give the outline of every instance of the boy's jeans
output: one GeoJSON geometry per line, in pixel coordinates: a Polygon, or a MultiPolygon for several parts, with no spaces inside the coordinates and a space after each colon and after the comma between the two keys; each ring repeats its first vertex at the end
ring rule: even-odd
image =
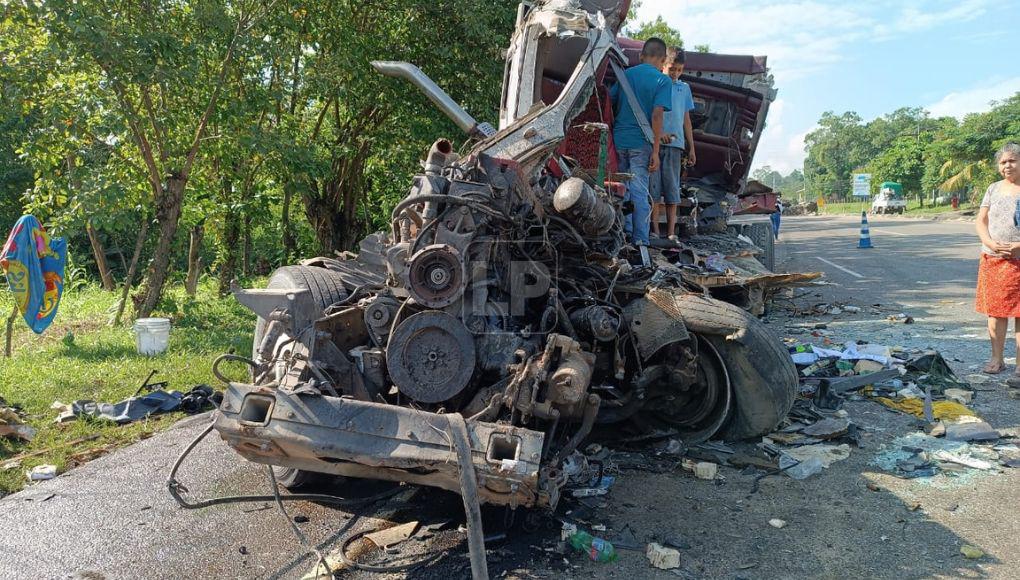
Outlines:
{"type": "Polygon", "coordinates": [[[631,242],[637,245],[648,245],[651,208],[651,203],[649,191],[649,164],[652,151],[651,144],[635,149],[617,149],[618,165],[618,172],[623,173],[629,173],[634,176],[627,184],[627,190],[624,200],[632,202],[634,208],[632,213],[624,218],[624,229],[631,242]]]}

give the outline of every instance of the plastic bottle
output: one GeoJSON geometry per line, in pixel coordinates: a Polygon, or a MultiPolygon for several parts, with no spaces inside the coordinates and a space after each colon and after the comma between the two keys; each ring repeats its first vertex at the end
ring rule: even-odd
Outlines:
{"type": "Polygon", "coordinates": [[[583,531],[578,531],[569,537],[568,541],[575,550],[586,552],[588,556],[592,561],[601,562],[613,562],[617,560],[618,556],[612,544],[606,540],[601,538],[595,537],[588,533],[583,531]]]}
{"type": "Polygon", "coordinates": [[[800,462],[791,467],[785,469],[785,473],[790,477],[796,480],[803,480],[821,472],[825,466],[820,459],[816,457],[812,457],[808,459],[800,462]]]}

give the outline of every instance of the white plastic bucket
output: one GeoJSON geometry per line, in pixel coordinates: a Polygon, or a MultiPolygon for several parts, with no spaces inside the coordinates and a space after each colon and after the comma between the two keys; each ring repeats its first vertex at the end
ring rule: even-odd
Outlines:
{"type": "Polygon", "coordinates": [[[159,354],[163,352],[167,349],[171,327],[170,320],[165,318],[142,318],[135,321],[133,328],[136,339],[136,348],[138,353],[144,355],[151,356],[159,354]]]}

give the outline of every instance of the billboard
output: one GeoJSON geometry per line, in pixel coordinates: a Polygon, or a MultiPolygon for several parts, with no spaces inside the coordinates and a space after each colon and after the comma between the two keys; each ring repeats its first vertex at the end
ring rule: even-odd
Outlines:
{"type": "Polygon", "coordinates": [[[852,182],[852,195],[855,197],[869,197],[870,195],[871,174],[854,174],[852,182]]]}

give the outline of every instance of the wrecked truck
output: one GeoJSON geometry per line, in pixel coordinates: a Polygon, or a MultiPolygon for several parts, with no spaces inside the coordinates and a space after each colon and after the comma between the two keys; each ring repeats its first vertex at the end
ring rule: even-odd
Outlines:
{"type": "Polygon", "coordinates": [[[469,137],[459,156],[448,139],[436,140],[404,198],[394,208],[389,230],[366,236],[357,254],[316,258],[276,270],[265,289],[234,289],[235,298],[257,314],[249,383],[230,382],[213,426],[227,443],[247,460],[273,466],[280,482],[294,489],[321,474],[406,482],[457,491],[494,505],[554,508],[574,472],[567,467],[584,441],[597,434],[629,438],[675,436],[690,444],[720,437],[742,438],[763,434],[775,427],[793,405],[798,376],[783,343],[741,305],[717,299],[715,289],[748,286],[709,263],[724,242],[751,256],[747,241],[720,233],[715,220],[725,218],[725,198],[742,188],[770,95],[758,93],[756,115],[726,99],[753,100],[754,87],[706,78],[698,171],[702,191],[691,205],[696,235],[639,248],[626,243],[622,223],[628,208],[621,196],[627,175],[616,173],[611,134],[613,111],[607,90],[631,59],[616,37],[628,6],[615,0],[551,0],[522,4],[507,56],[499,128],[477,121],[413,64],[373,62],[378,72],[412,82],[469,137]]]}

